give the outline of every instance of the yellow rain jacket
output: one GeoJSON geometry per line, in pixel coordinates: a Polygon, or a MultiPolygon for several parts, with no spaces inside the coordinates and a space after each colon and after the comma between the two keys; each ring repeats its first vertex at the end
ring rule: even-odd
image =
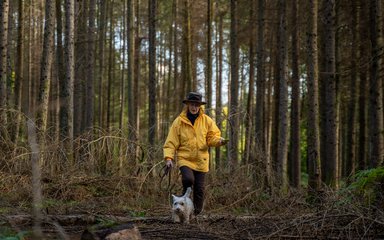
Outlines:
{"type": "Polygon", "coordinates": [[[171,127],[163,148],[164,155],[164,159],[174,159],[175,154],[177,154],[178,167],[186,166],[194,170],[202,172],[209,172],[209,158],[208,147],[216,147],[220,146],[221,133],[216,124],[211,118],[204,113],[202,108],[200,108],[199,116],[198,116],[193,125],[187,117],[186,109],[175,119],[171,127]]]}

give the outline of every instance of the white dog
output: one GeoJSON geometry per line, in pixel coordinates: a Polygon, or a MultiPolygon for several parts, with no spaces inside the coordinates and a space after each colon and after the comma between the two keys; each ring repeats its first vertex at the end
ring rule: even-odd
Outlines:
{"type": "Polygon", "coordinates": [[[172,195],[173,199],[172,212],[172,218],[174,222],[189,223],[189,220],[193,217],[194,207],[193,203],[190,197],[190,195],[192,191],[193,190],[189,187],[183,197],[178,197],[174,195],[172,195]]]}

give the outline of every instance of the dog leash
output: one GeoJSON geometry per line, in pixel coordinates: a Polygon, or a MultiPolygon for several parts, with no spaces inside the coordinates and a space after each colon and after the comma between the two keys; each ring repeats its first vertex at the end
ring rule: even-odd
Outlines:
{"type": "Polygon", "coordinates": [[[168,175],[168,182],[167,186],[165,190],[169,191],[172,189],[170,188],[171,182],[171,167],[164,165],[159,174],[160,180],[160,188],[162,188],[162,183],[166,175],[168,175]]]}

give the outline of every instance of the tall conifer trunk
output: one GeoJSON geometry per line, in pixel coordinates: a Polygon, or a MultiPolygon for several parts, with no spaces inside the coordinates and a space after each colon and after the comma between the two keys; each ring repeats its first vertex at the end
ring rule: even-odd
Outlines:
{"type": "Polygon", "coordinates": [[[18,0],[18,18],[17,41],[17,54],[15,74],[16,74],[14,95],[15,93],[15,108],[17,111],[17,116],[14,124],[15,124],[12,134],[12,140],[13,142],[17,141],[19,135],[21,120],[21,111],[22,91],[24,78],[23,74],[24,68],[24,0],[18,0]]]}
{"type": "Polygon", "coordinates": [[[8,24],[9,4],[9,0],[3,0],[0,4],[0,22],[1,20],[0,29],[0,38],[1,36],[0,43],[0,122],[1,126],[6,126],[7,122],[7,114],[5,110],[7,103],[7,52],[8,46],[7,48],[8,32],[8,24]]]}
{"type": "Polygon", "coordinates": [[[370,143],[370,167],[375,167],[380,166],[383,162],[384,155],[383,128],[383,82],[382,84],[383,78],[381,73],[383,61],[381,56],[383,45],[382,22],[382,1],[378,0],[370,0],[369,10],[370,26],[371,54],[370,74],[369,87],[369,122],[368,120],[370,143]]]}
{"type": "Polygon", "coordinates": [[[37,103],[37,114],[36,121],[38,129],[44,134],[47,126],[48,105],[49,101],[49,93],[51,81],[51,72],[53,52],[54,19],[55,8],[53,0],[47,0],[45,8],[45,19],[43,51],[40,69],[40,83],[38,96],[37,103]]]}
{"type": "Polygon", "coordinates": [[[228,150],[229,156],[230,169],[233,170],[237,167],[238,161],[238,134],[239,130],[238,126],[238,102],[239,80],[239,55],[238,36],[237,38],[238,30],[238,8],[237,10],[238,0],[231,0],[231,13],[230,36],[230,54],[231,58],[230,62],[231,68],[230,93],[229,118],[229,143],[228,150]]]}
{"type": "Polygon", "coordinates": [[[307,95],[308,99],[308,117],[307,152],[308,161],[307,162],[309,193],[311,195],[320,188],[320,179],[321,175],[320,166],[320,153],[319,130],[319,113],[318,90],[318,56],[317,41],[318,37],[317,32],[318,10],[318,0],[311,0],[309,1],[308,28],[307,30],[308,64],[308,91],[307,95]]]}
{"type": "Polygon", "coordinates": [[[296,188],[300,188],[301,176],[301,167],[300,144],[300,89],[299,66],[299,29],[298,22],[299,18],[298,9],[299,4],[298,0],[294,0],[292,6],[292,47],[292,90],[291,111],[291,115],[290,154],[290,170],[291,168],[290,175],[291,185],[296,188]]]}

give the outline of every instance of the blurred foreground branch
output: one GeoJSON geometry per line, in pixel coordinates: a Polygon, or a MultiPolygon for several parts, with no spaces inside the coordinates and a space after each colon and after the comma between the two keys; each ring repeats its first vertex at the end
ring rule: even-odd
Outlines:
{"type": "Polygon", "coordinates": [[[28,142],[31,149],[31,154],[32,176],[32,184],[33,204],[33,208],[34,228],[33,227],[34,234],[35,239],[42,239],[42,232],[41,228],[42,214],[41,210],[42,208],[42,197],[41,180],[40,157],[39,144],[38,146],[37,140],[36,125],[32,119],[28,119],[27,123],[28,135],[28,142]]]}

